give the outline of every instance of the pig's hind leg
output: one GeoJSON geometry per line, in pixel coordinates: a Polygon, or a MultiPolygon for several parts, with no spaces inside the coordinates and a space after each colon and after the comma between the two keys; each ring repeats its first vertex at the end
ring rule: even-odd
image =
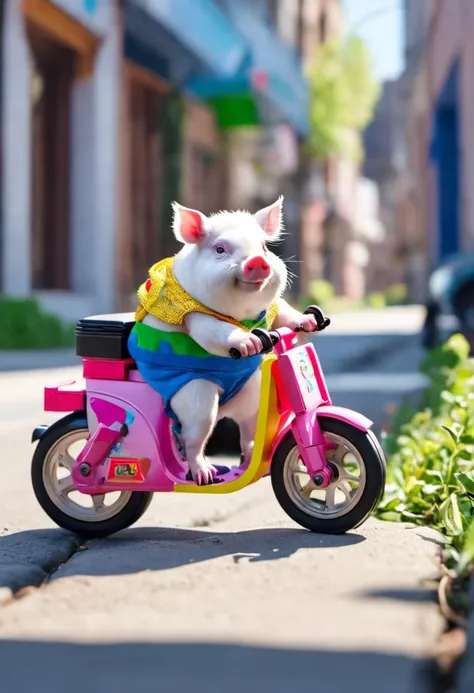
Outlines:
{"type": "Polygon", "coordinates": [[[181,388],[172,398],[170,403],[173,411],[181,423],[181,435],[185,448],[186,456],[192,476],[198,485],[211,483],[216,470],[204,457],[204,450],[207,442],[214,428],[218,413],[219,389],[217,385],[207,380],[193,380],[181,388]]]}
{"type": "Polygon", "coordinates": [[[220,409],[218,418],[227,417],[231,418],[239,425],[241,450],[244,463],[250,461],[253,450],[255,433],[258,411],[261,381],[261,373],[258,369],[235,396],[220,409]]]}

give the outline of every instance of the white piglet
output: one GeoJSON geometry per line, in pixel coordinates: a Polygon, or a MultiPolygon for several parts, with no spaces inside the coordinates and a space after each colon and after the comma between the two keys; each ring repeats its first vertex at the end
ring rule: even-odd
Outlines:
{"type": "MultiPolygon", "coordinates": [[[[224,212],[209,216],[175,203],[173,228],[176,238],[184,244],[174,260],[173,271],[178,282],[192,297],[213,311],[230,317],[237,321],[254,320],[274,302],[278,300],[278,315],[272,327],[300,328],[310,332],[316,328],[315,318],[297,311],[281,298],[287,282],[287,270],[284,262],[268,249],[267,243],[278,241],[282,231],[282,196],[275,203],[253,214],[244,211],[224,212]]],[[[217,420],[228,416],[239,425],[242,453],[247,460],[252,452],[259,398],[260,372],[256,371],[234,397],[219,407],[220,387],[213,382],[198,377],[185,385],[171,398],[171,407],[181,425],[181,435],[192,476],[198,484],[211,482],[216,470],[204,456],[204,449],[217,420]]],[[[243,358],[259,353],[263,346],[255,335],[206,313],[192,312],[187,315],[182,326],[174,326],[147,315],[143,322],[158,329],[168,331],[184,331],[205,350],[215,356],[229,357],[230,347],[238,348],[243,358]]]]}

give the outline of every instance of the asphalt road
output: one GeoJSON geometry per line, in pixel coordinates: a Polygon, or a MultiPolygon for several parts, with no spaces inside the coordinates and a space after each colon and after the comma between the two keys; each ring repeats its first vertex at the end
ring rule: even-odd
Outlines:
{"type": "MultiPolygon", "coordinates": [[[[425,668],[443,624],[430,591],[421,581],[435,574],[439,538],[431,531],[369,520],[359,530],[341,537],[318,536],[300,529],[280,510],[267,479],[235,495],[205,497],[156,495],[146,515],[135,527],[111,538],[78,548],[73,538],[55,528],[36,503],[30,486],[31,428],[54,417],[41,414],[42,385],[77,373],[74,369],[0,373],[0,452],[4,477],[0,490],[0,585],[40,584],[53,564],[64,561],[46,584],[0,606],[0,689],[1,693],[112,691],[117,693],[263,691],[281,692],[314,690],[337,693],[348,687],[356,693],[430,693],[431,685],[425,668]]],[[[319,338],[318,347],[335,403],[356,408],[374,420],[378,432],[388,417],[388,411],[406,392],[422,386],[416,369],[420,356],[415,335],[394,330],[394,343],[380,327],[380,318],[362,334],[349,325],[319,338]],[[379,350],[366,361],[356,357],[367,338],[379,350]],[[340,371],[352,358],[353,370],[340,371]]]]}

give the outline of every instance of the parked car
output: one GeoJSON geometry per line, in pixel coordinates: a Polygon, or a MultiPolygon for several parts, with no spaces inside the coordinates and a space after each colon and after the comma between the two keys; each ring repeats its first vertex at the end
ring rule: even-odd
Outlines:
{"type": "Polygon", "coordinates": [[[448,257],[439,267],[434,270],[430,277],[428,298],[426,302],[426,313],[424,325],[422,332],[422,341],[424,348],[429,349],[441,343],[455,333],[460,333],[464,335],[471,345],[471,353],[474,353],[474,253],[463,253],[448,257]]]}

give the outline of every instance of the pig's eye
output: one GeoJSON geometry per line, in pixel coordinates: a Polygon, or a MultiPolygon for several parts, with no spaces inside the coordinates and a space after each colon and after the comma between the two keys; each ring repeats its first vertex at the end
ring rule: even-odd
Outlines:
{"type": "Polygon", "coordinates": [[[215,249],[216,254],[221,255],[225,254],[225,248],[222,246],[217,246],[215,249]]]}

